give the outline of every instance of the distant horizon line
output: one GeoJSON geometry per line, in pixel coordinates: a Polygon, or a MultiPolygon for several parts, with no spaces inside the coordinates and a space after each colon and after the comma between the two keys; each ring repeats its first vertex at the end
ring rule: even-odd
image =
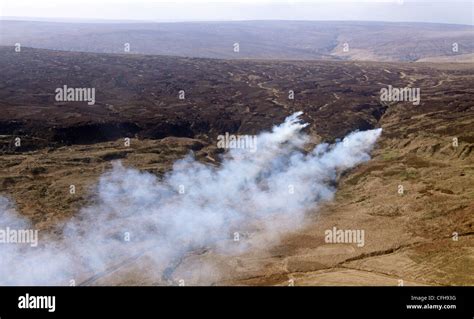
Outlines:
{"type": "Polygon", "coordinates": [[[223,23],[242,22],[276,22],[280,21],[291,22],[349,22],[372,23],[388,23],[393,24],[400,23],[423,24],[431,24],[452,25],[473,27],[474,31],[474,24],[469,24],[446,22],[413,21],[397,21],[375,20],[316,20],[294,19],[242,19],[222,20],[218,19],[214,20],[205,19],[201,20],[197,19],[188,20],[170,19],[148,20],[150,19],[130,19],[84,18],[60,17],[40,17],[18,16],[0,16],[0,21],[18,21],[41,22],[64,23],[131,23],[129,24],[138,23],[206,23],[206,22],[210,23],[219,22],[223,23]]]}

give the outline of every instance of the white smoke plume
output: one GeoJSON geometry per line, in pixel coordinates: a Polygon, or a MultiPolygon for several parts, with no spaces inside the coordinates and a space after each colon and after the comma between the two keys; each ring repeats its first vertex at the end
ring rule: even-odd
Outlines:
{"type": "MultiPolygon", "coordinates": [[[[161,273],[165,285],[170,266],[191,251],[201,249],[209,249],[219,252],[235,254],[249,247],[234,244],[233,237],[235,233],[256,232],[275,241],[282,232],[292,231],[301,226],[306,212],[319,204],[332,198],[336,190],[333,186],[340,172],[370,159],[369,153],[381,133],[381,129],[351,133],[335,145],[321,144],[310,152],[303,152],[302,147],[308,142],[308,138],[302,131],[306,124],[300,123],[301,111],[287,118],[284,123],[258,135],[258,152],[235,149],[228,152],[219,167],[209,166],[196,161],[191,155],[175,163],[173,169],[161,179],[152,174],[125,167],[116,162],[113,169],[102,176],[98,183],[95,203],[82,209],[64,227],[61,240],[54,240],[43,235],[37,248],[23,245],[0,244],[0,285],[68,285],[73,278],[79,284],[93,284],[95,278],[124,261],[146,252],[151,256],[156,273],[161,273]]],[[[0,228],[11,227],[24,223],[6,200],[0,196],[0,228]]]]}

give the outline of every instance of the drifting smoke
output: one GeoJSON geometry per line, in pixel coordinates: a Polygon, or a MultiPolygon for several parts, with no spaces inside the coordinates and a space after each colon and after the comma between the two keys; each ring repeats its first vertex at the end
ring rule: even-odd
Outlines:
{"type": "MultiPolygon", "coordinates": [[[[73,279],[86,284],[94,283],[88,277],[109,271],[125,260],[135,258],[146,252],[153,265],[152,269],[161,275],[166,284],[166,275],[171,265],[191,251],[205,248],[225,254],[236,254],[249,247],[235,244],[233,237],[236,232],[266,234],[260,237],[273,241],[277,239],[279,234],[301,226],[306,212],[324,201],[330,200],[335,193],[334,182],[340,172],[370,159],[369,153],[381,133],[381,129],[352,133],[334,145],[321,144],[309,153],[300,151],[309,138],[300,131],[307,125],[299,121],[300,112],[288,117],[284,123],[258,136],[258,149],[257,153],[234,149],[227,154],[219,167],[208,166],[196,161],[190,156],[176,162],[172,170],[161,179],[151,174],[124,167],[119,163],[115,163],[113,169],[101,177],[98,183],[96,203],[83,209],[65,225],[61,240],[53,240],[43,236],[38,247],[0,244],[0,285],[67,285],[73,279]]],[[[0,202],[0,228],[22,222],[3,198],[0,202]]]]}

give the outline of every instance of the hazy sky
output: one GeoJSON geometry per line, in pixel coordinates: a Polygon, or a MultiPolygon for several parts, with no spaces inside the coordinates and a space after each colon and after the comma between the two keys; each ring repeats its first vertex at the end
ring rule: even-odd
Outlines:
{"type": "Polygon", "coordinates": [[[243,0],[233,1],[203,0],[177,0],[173,1],[151,0],[0,0],[0,15],[4,17],[68,18],[79,19],[143,20],[164,21],[231,20],[266,20],[270,19],[287,20],[345,20],[439,22],[445,23],[474,24],[474,0],[448,0],[440,1],[418,0],[288,0],[243,0]]]}

